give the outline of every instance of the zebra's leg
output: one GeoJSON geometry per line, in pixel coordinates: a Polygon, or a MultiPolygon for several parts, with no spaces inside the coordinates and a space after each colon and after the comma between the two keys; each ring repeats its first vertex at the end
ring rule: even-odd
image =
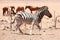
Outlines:
{"type": "Polygon", "coordinates": [[[22,21],[18,19],[15,21],[16,23],[15,22],[16,26],[15,27],[17,32],[22,33],[23,33],[20,28],[21,24],[22,26],[22,21]]]}
{"type": "Polygon", "coordinates": [[[21,24],[20,26],[19,24],[16,30],[19,30],[20,33],[23,33],[20,28],[21,24]]]}
{"type": "Polygon", "coordinates": [[[30,35],[32,35],[33,25],[34,27],[35,20],[33,20],[32,23],[30,30],[30,35]]]}
{"type": "Polygon", "coordinates": [[[37,26],[40,32],[41,28],[38,24],[37,26]]]}
{"type": "Polygon", "coordinates": [[[26,22],[24,25],[26,29],[26,22]]]}
{"type": "Polygon", "coordinates": [[[34,24],[38,27],[38,28],[40,32],[41,28],[39,24],[39,23],[34,24]]]}
{"type": "Polygon", "coordinates": [[[16,24],[16,31],[20,33],[23,33],[20,28],[21,24],[19,25],[20,24],[16,24]]]}
{"type": "Polygon", "coordinates": [[[19,25],[17,23],[15,27],[17,32],[18,28],[19,30],[19,25]]]}

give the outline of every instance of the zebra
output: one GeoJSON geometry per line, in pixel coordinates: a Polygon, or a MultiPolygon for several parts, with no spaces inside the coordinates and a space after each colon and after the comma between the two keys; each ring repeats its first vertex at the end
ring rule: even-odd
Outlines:
{"type": "Polygon", "coordinates": [[[41,21],[44,15],[45,15],[50,18],[52,17],[52,15],[49,11],[47,6],[41,6],[43,7],[39,7],[41,8],[37,10],[36,13],[32,14],[32,13],[23,12],[21,11],[17,13],[16,12],[15,18],[13,22],[14,23],[15,21],[16,25],[15,23],[16,31],[19,30],[19,32],[23,34],[22,29],[21,31],[20,26],[24,23],[32,25],[31,26],[30,30],[31,28],[30,34],[32,34],[32,30],[35,24],[39,29],[40,31],[41,27],[40,28],[39,24],[41,21]]]}

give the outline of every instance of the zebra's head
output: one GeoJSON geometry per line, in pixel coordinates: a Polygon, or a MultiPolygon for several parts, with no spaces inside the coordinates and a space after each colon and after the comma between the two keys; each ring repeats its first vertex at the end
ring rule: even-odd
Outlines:
{"type": "Polygon", "coordinates": [[[43,6],[37,11],[38,13],[40,18],[41,18],[45,15],[49,17],[50,19],[52,17],[51,13],[49,11],[47,6],[43,6]]]}

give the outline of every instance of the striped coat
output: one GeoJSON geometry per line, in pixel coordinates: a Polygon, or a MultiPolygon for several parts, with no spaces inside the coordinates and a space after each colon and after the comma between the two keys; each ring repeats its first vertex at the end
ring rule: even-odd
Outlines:
{"type": "Polygon", "coordinates": [[[37,11],[35,14],[24,12],[21,11],[16,14],[15,17],[16,26],[16,30],[20,29],[18,30],[22,33],[23,33],[20,28],[20,27],[23,23],[30,24],[31,24],[31,29],[30,34],[31,34],[33,26],[36,25],[39,29],[40,30],[41,29],[39,25],[39,23],[40,23],[42,18],[43,18],[44,15],[48,16],[50,18],[53,16],[49,13],[48,8],[47,6],[44,6],[42,7],[38,10],[37,11]]]}

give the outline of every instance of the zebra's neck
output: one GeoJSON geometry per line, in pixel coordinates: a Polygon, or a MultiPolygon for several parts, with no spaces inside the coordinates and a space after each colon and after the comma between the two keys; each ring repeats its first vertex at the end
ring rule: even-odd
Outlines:
{"type": "Polygon", "coordinates": [[[44,13],[45,12],[41,11],[37,13],[38,19],[39,20],[41,20],[43,18],[44,14],[44,13]]]}

